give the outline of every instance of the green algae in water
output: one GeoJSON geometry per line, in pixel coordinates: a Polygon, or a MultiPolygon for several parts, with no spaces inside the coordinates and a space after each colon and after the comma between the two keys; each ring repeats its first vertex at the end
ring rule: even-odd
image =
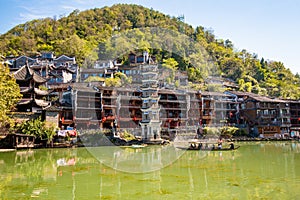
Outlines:
{"type": "MultiPolygon", "coordinates": [[[[199,152],[187,151],[171,164],[159,170],[146,173],[127,173],[111,168],[97,160],[85,148],[71,149],[39,149],[28,152],[24,151],[20,153],[14,152],[4,154],[0,153],[0,199],[30,199],[34,198],[45,199],[170,199],[296,199],[300,194],[298,188],[300,181],[300,143],[277,142],[257,143],[240,143],[241,147],[237,151],[231,152],[208,152],[206,156],[201,156],[199,152]]],[[[155,151],[161,147],[148,147],[147,152],[154,152],[155,154],[145,154],[144,160],[159,159],[153,162],[163,163],[164,156],[159,155],[155,151]]],[[[128,166],[140,165],[141,160],[134,160],[128,166]]],[[[127,151],[133,157],[132,151],[127,151]]]]}

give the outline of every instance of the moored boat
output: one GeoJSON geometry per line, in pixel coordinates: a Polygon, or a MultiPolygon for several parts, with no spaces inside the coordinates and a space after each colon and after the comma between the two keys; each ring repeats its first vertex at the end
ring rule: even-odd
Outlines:
{"type": "Polygon", "coordinates": [[[132,148],[143,148],[147,146],[148,145],[141,145],[136,144],[129,146],[132,148]]]}

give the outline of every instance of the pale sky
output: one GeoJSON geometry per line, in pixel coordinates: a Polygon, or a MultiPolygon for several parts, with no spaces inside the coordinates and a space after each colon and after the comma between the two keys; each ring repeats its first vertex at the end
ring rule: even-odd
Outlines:
{"type": "Polygon", "coordinates": [[[136,0],[126,1],[104,0],[0,0],[0,16],[1,20],[0,27],[0,33],[4,33],[12,28],[16,25],[33,19],[57,16],[63,15],[67,15],[75,9],[84,10],[97,7],[99,8],[119,3],[132,3],[142,5],[172,16],[184,15],[186,23],[190,24],[194,27],[200,25],[213,30],[217,38],[227,39],[231,40],[236,48],[240,50],[245,49],[252,53],[257,53],[259,58],[263,57],[266,59],[280,61],[282,62],[295,73],[300,73],[300,62],[298,62],[300,42],[299,36],[300,28],[300,1],[296,0],[212,0],[186,0],[182,1],[176,0],[136,0]]]}

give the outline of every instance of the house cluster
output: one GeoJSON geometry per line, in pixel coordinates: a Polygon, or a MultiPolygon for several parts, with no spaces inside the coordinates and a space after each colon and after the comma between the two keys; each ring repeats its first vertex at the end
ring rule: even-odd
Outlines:
{"type": "MultiPolygon", "coordinates": [[[[169,75],[162,73],[154,58],[145,53],[138,55],[133,53],[129,54],[127,64],[115,61],[107,61],[97,62],[93,68],[77,70],[75,59],[64,55],[57,58],[51,53],[44,53],[41,57],[31,58],[23,56],[10,60],[10,67],[20,87],[23,98],[18,104],[18,112],[38,112],[42,114],[44,119],[53,121],[62,130],[66,130],[72,127],[78,129],[111,129],[115,133],[122,129],[130,130],[135,134],[147,140],[157,140],[166,135],[171,139],[176,135],[191,132],[195,133],[205,127],[235,126],[244,130],[254,136],[272,137],[293,136],[299,136],[300,128],[300,101],[292,100],[284,100],[256,95],[252,93],[232,91],[220,92],[208,92],[192,90],[185,87],[174,87],[163,80],[169,75]],[[108,87],[100,81],[96,82],[84,82],[89,76],[97,76],[103,79],[113,77],[115,72],[121,72],[132,77],[132,84],[122,87],[108,87]]],[[[174,80],[178,80],[181,86],[187,86],[187,74],[177,74],[174,80]]]]}

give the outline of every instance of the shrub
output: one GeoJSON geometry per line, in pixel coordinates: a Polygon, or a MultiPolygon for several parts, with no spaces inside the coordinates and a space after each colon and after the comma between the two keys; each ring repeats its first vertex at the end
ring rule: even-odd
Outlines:
{"type": "Polygon", "coordinates": [[[56,130],[55,126],[46,126],[46,123],[39,118],[35,119],[34,119],[22,122],[22,123],[17,125],[16,127],[16,131],[23,134],[26,134],[35,136],[37,140],[45,140],[45,138],[48,142],[48,143],[52,140],[54,135],[56,134],[56,130]]]}
{"type": "Polygon", "coordinates": [[[134,135],[125,130],[124,132],[120,134],[121,138],[127,141],[130,141],[136,139],[134,135]]]}

